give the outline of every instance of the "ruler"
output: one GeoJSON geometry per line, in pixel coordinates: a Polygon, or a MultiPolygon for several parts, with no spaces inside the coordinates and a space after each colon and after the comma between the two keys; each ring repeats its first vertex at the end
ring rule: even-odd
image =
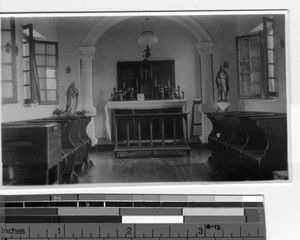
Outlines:
{"type": "Polygon", "coordinates": [[[73,240],[86,240],[90,239],[105,240],[139,239],[144,240],[168,240],[172,239],[181,240],[195,239],[202,240],[266,240],[264,205],[263,195],[144,195],[110,194],[67,194],[65,195],[12,195],[0,196],[0,228],[1,240],[15,239],[50,240],[68,239],[73,240]]]}

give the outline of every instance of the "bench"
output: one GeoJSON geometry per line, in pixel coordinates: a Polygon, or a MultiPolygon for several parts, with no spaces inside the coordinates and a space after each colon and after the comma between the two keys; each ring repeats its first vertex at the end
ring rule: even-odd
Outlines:
{"type": "Polygon", "coordinates": [[[3,175],[3,185],[40,185],[58,183],[60,182],[61,144],[61,135],[60,126],[54,123],[32,124],[22,123],[12,123],[2,124],[2,153],[3,175]]]}
{"type": "MultiPolygon", "coordinates": [[[[4,126],[11,126],[14,128],[21,125],[25,127],[28,126],[40,126],[52,124],[57,124],[60,128],[60,135],[59,139],[56,143],[59,148],[60,153],[58,158],[59,162],[58,183],[74,183],[78,182],[78,174],[84,174],[87,172],[88,168],[92,166],[92,164],[88,157],[91,147],[91,141],[86,132],[87,126],[91,120],[90,116],[84,117],[65,116],[61,117],[53,117],[27,120],[2,124],[2,130],[4,126]]],[[[31,133],[28,133],[28,136],[34,135],[36,130],[32,129],[31,133]]],[[[37,184],[44,184],[44,182],[38,182],[37,184]]],[[[21,145],[18,147],[22,147],[21,145]]]]}
{"type": "Polygon", "coordinates": [[[212,150],[212,154],[209,161],[217,172],[222,172],[228,178],[232,180],[243,180],[247,179],[260,180],[268,180],[273,179],[272,171],[279,170],[287,170],[287,131],[286,114],[281,113],[263,112],[240,112],[215,113],[206,113],[212,123],[213,129],[209,136],[209,142],[212,150]]]}

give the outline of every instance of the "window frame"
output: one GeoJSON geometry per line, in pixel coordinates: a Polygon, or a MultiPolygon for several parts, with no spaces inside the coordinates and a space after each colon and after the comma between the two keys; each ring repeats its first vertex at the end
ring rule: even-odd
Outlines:
{"type": "MultiPolygon", "coordinates": [[[[274,19],[265,17],[263,19],[263,30],[259,31],[258,33],[254,34],[245,35],[236,37],[236,58],[237,68],[238,90],[238,97],[241,99],[273,99],[278,97],[278,80],[276,76],[276,51],[274,41],[274,19]],[[261,72],[260,86],[260,95],[241,95],[241,90],[240,88],[241,86],[240,70],[239,41],[241,39],[247,39],[250,43],[250,38],[254,37],[258,37],[260,40],[261,72]],[[267,35],[268,37],[267,30],[267,23],[268,21],[272,22],[273,26],[273,49],[269,49],[273,51],[273,63],[270,63],[268,56],[268,52],[269,48],[268,49],[267,35]],[[270,94],[269,83],[270,78],[274,79],[275,91],[274,95],[270,94]],[[274,66],[274,77],[269,77],[269,72],[268,67],[270,64],[274,66]]],[[[251,78],[251,73],[249,75],[251,78]]],[[[249,48],[250,50],[250,45],[249,48]]]]}
{"type": "MultiPolygon", "coordinates": [[[[30,86],[30,98],[25,99],[25,93],[24,96],[24,104],[32,104],[37,102],[41,105],[54,105],[59,103],[59,88],[58,90],[59,83],[59,79],[58,74],[59,70],[58,57],[58,42],[53,41],[41,40],[34,39],[33,34],[33,24],[27,24],[23,26],[23,30],[29,28],[29,37],[28,37],[23,34],[23,39],[28,38],[29,48],[29,61],[30,71],[29,69],[30,75],[30,83],[26,85],[23,78],[23,87],[24,85],[30,86]],[[40,79],[44,79],[38,75],[38,68],[44,67],[46,69],[47,67],[46,62],[47,56],[55,56],[55,65],[54,67],[56,72],[55,79],[56,83],[55,94],[56,100],[41,100],[41,91],[48,92],[47,88],[40,89],[40,79]],[[37,44],[45,44],[45,54],[36,53],[35,48],[37,44]],[[37,65],[36,60],[36,56],[45,56],[45,66],[37,65]],[[47,46],[52,44],[55,48],[55,54],[47,54],[47,46]],[[38,82],[34,82],[32,75],[35,74],[38,82]]],[[[23,77],[25,71],[23,68],[23,77]]],[[[47,78],[44,78],[46,82],[47,78]]],[[[24,53],[23,58],[24,60],[24,53]]],[[[24,45],[24,40],[23,43],[24,45]]]]}
{"type": "MultiPolygon", "coordinates": [[[[10,32],[11,32],[11,47],[9,47],[11,51],[11,64],[9,63],[3,63],[1,59],[1,67],[3,72],[3,65],[11,65],[12,67],[12,80],[3,80],[2,75],[1,78],[1,85],[5,82],[12,82],[12,97],[5,97],[1,96],[2,100],[2,104],[17,103],[18,103],[17,86],[17,75],[16,62],[18,51],[17,52],[16,37],[15,22],[15,18],[9,18],[10,25],[10,29],[2,28],[2,25],[1,28],[1,33],[5,31],[10,32]]],[[[1,41],[1,48],[8,48],[8,46],[3,46],[1,41]]],[[[3,21],[3,18],[0,20],[3,21]]]]}
{"type": "Polygon", "coordinates": [[[273,19],[268,17],[264,17],[263,20],[263,50],[265,61],[264,59],[265,66],[265,70],[264,77],[266,78],[265,83],[264,90],[264,94],[265,98],[269,98],[270,99],[278,97],[278,81],[276,75],[276,68],[277,70],[275,58],[276,60],[276,53],[274,37],[274,21],[273,19]],[[272,36],[267,33],[268,30],[267,25],[268,21],[272,23],[273,31],[273,49],[269,48],[268,43],[268,36],[272,36]],[[274,79],[275,89],[275,95],[270,94],[269,83],[269,79],[274,79]],[[274,77],[270,77],[268,67],[269,65],[273,65],[274,69],[274,74],[273,72],[274,77]],[[269,50],[273,51],[273,63],[270,62],[268,52],[269,50]]]}
{"type": "MultiPolygon", "coordinates": [[[[261,46],[262,42],[261,34],[259,32],[258,34],[254,34],[241,36],[236,37],[236,51],[237,67],[238,87],[238,92],[239,98],[244,99],[256,99],[261,98],[261,97],[263,93],[263,68],[262,64],[263,60],[263,54],[261,46]],[[241,93],[240,85],[241,87],[240,71],[240,67],[239,65],[241,61],[240,62],[239,51],[239,40],[242,39],[247,39],[249,43],[248,44],[250,45],[250,38],[255,38],[255,37],[259,38],[260,44],[261,67],[260,76],[260,86],[261,84],[260,90],[260,94],[258,95],[253,95],[255,94],[249,95],[243,95],[239,94],[241,93]]],[[[250,52],[249,55],[249,76],[251,79],[251,65],[250,52]]],[[[249,47],[248,49],[250,49],[250,46],[249,47]]]]}

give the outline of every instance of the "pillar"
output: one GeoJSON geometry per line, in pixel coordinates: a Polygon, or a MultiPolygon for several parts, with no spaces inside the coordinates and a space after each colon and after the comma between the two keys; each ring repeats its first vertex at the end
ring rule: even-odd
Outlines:
{"type": "MultiPolygon", "coordinates": [[[[93,64],[93,60],[95,57],[96,48],[94,47],[79,47],[79,53],[81,61],[81,80],[80,78],[81,86],[81,107],[89,112],[90,115],[95,116],[97,112],[95,106],[94,108],[93,99],[93,67],[92,69],[93,64]]],[[[87,127],[87,133],[91,139],[92,141],[92,146],[94,146],[98,141],[95,135],[94,119],[93,117],[90,123],[87,127]]]]}
{"type": "Polygon", "coordinates": [[[206,116],[205,112],[216,112],[214,101],[215,103],[214,94],[214,90],[215,84],[214,86],[213,65],[213,42],[203,42],[201,43],[197,43],[195,46],[197,50],[199,56],[200,68],[201,79],[202,103],[199,107],[199,111],[201,112],[202,118],[202,133],[200,137],[200,141],[201,139],[202,143],[208,143],[208,136],[212,129],[212,125],[210,121],[206,116]]]}

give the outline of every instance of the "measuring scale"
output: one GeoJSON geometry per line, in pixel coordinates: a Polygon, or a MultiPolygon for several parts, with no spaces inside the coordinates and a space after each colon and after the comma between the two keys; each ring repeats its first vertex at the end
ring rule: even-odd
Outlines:
{"type": "Polygon", "coordinates": [[[0,196],[0,208],[1,240],[15,239],[50,240],[68,239],[73,240],[87,240],[91,239],[108,240],[116,239],[167,240],[173,239],[180,240],[196,239],[201,240],[266,240],[266,234],[263,195],[158,195],[94,194],[67,194],[65,195],[18,195],[0,196]]]}

